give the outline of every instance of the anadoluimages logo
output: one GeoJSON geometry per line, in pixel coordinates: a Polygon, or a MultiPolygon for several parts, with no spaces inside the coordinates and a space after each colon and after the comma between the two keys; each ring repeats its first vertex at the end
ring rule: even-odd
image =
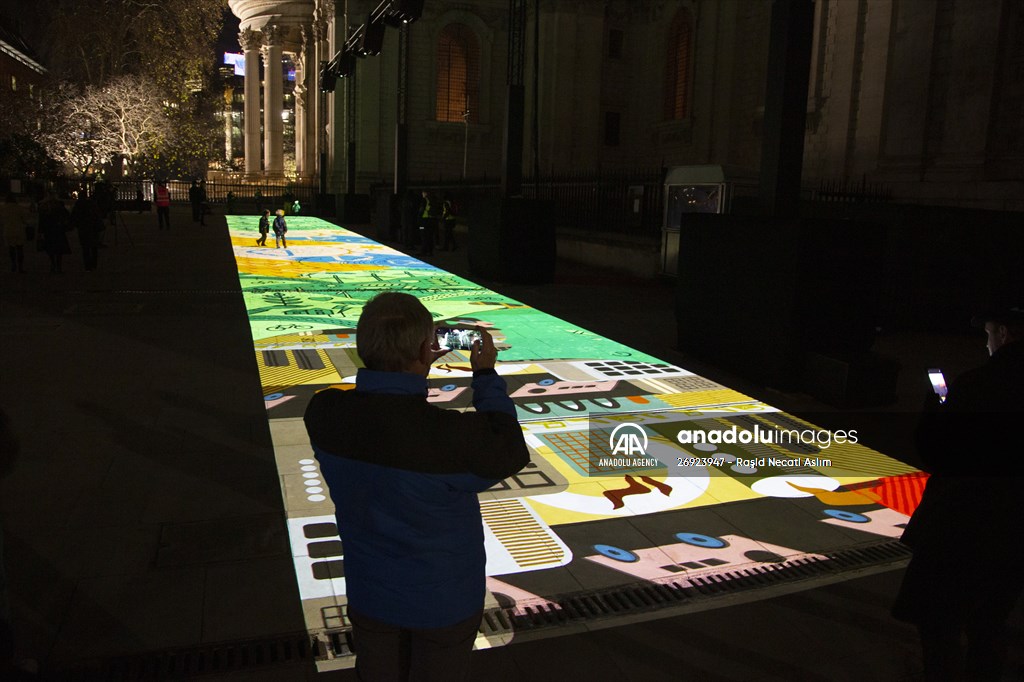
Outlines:
{"type": "Polygon", "coordinates": [[[648,444],[648,437],[643,428],[636,424],[630,423],[622,423],[615,427],[609,437],[609,445],[612,455],[645,457],[648,444]]]}

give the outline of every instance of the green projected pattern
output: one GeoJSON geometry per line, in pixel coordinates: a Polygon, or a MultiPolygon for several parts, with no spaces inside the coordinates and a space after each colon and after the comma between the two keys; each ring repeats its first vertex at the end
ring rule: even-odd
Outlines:
{"type": "MultiPolygon", "coordinates": [[[[516,637],[510,618],[528,607],[562,608],[558,597],[616,585],[648,584],[696,587],[703,580],[728,581],[745,572],[827,560],[827,553],[894,542],[919,500],[926,475],[869,448],[849,443],[827,447],[748,443],[681,445],[676,435],[683,429],[709,434],[815,427],[730,388],[552,316],[352,232],[315,218],[288,217],[288,247],[257,246],[256,217],[227,217],[249,320],[282,489],[297,582],[309,633],[324,643],[316,664],[322,670],[353,665],[352,653],[331,644],[347,628],[343,542],[338,536],[332,504],[306,436],[302,415],[311,395],[330,386],[352,391],[360,362],[355,350],[355,329],[364,303],[381,291],[403,291],[419,297],[439,324],[488,327],[500,350],[497,371],[506,379],[532,457],[529,466],[480,496],[487,554],[488,608],[505,610],[499,624],[479,634],[478,647],[502,645],[516,637]],[[623,425],[629,425],[632,440],[615,440],[623,425]]],[[[471,410],[469,358],[454,349],[438,360],[428,378],[428,401],[447,409],[471,410]]]]}

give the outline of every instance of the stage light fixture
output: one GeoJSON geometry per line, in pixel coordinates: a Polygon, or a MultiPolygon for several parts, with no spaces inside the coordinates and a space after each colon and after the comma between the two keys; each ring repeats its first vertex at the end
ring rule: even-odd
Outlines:
{"type": "Polygon", "coordinates": [[[319,84],[319,89],[323,92],[334,92],[336,85],[336,76],[331,69],[327,61],[320,61],[319,84]]]}
{"type": "Polygon", "coordinates": [[[344,78],[350,76],[354,73],[356,64],[355,55],[346,50],[339,55],[337,73],[339,78],[344,78]]]}
{"type": "Polygon", "coordinates": [[[424,5],[424,0],[393,0],[390,10],[390,14],[394,16],[402,23],[408,24],[413,22],[421,17],[424,5]]]}
{"type": "Polygon", "coordinates": [[[378,56],[382,50],[386,26],[382,23],[374,23],[371,16],[362,28],[359,42],[358,51],[361,56],[378,56]]]}

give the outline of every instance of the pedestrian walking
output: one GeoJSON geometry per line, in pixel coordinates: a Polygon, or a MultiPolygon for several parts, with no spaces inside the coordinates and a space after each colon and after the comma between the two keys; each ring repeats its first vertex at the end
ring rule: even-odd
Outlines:
{"type": "Polygon", "coordinates": [[[43,247],[50,259],[50,273],[56,274],[62,273],[62,257],[71,252],[66,233],[70,228],[70,216],[62,201],[58,199],[55,193],[51,191],[38,207],[38,216],[40,237],[43,247]]]}
{"type": "Polygon", "coordinates": [[[170,210],[170,193],[165,181],[158,181],[155,192],[155,202],[158,220],[158,229],[170,229],[169,208],[170,210]]]}
{"type": "Polygon", "coordinates": [[[273,229],[275,236],[276,248],[287,247],[285,235],[287,232],[287,226],[284,215],[284,209],[277,209],[276,213],[276,217],[273,222],[273,229]]]}
{"type": "Polygon", "coordinates": [[[199,181],[198,191],[198,195],[200,207],[199,210],[199,221],[201,226],[205,226],[205,217],[210,211],[205,178],[199,181]]]}
{"type": "Polygon", "coordinates": [[[266,246],[266,242],[267,236],[270,230],[270,213],[269,209],[264,209],[263,214],[260,216],[258,229],[261,236],[256,240],[257,246],[266,246]]]}
{"type": "Polygon", "coordinates": [[[0,212],[0,221],[3,227],[4,240],[8,248],[12,272],[24,272],[24,247],[28,237],[29,221],[27,213],[17,202],[16,196],[9,192],[6,196],[4,205],[0,212]]]}
{"type": "Polygon", "coordinates": [[[84,269],[89,272],[96,269],[98,262],[98,253],[100,241],[100,234],[104,226],[102,213],[95,200],[84,187],[71,211],[71,224],[77,232],[82,253],[84,269]]]}
{"type": "Polygon", "coordinates": [[[433,255],[434,241],[435,243],[438,220],[438,214],[436,203],[430,195],[428,191],[424,190],[421,194],[422,198],[420,203],[419,212],[420,255],[433,255]]]}
{"type": "Polygon", "coordinates": [[[454,232],[457,213],[455,201],[446,193],[442,205],[442,220],[444,240],[441,248],[445,251],[453,251],[458,248],[455,241],[454,232]]]}
{"type": "Polygon", "coordinates": [[[201,208],[200,189],[197,180],[193,180],[189,188],[188,193],[190,203],[192,211],[192,216],[193,222],[200,222],[201,218],[201,208]]]}

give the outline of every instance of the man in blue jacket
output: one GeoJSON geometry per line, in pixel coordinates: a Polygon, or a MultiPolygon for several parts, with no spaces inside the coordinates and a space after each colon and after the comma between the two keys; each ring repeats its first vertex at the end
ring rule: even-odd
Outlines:
{"type": "Polygon", "coordinates": [[[336,509],[338,528],[343,542],[348,613],[353,629],[359,680],[467,680],[469,658],[482,615],[485,592],[485,556],[483,527],[477,495],[526,466],[530,457],[504,381],[494,370],[497,352],[487,331],[471,350],[473,412],[441,409],[427,402],[427,376],[433,362],[445,352],[437,348],[432,316],[417,299],[405,293],[381,293],[365,305],[357,327],[357,351],[365,366],[358,371],[355,391],[328,389],[315,394],[307,409],[304,422],[336,509]]]}

